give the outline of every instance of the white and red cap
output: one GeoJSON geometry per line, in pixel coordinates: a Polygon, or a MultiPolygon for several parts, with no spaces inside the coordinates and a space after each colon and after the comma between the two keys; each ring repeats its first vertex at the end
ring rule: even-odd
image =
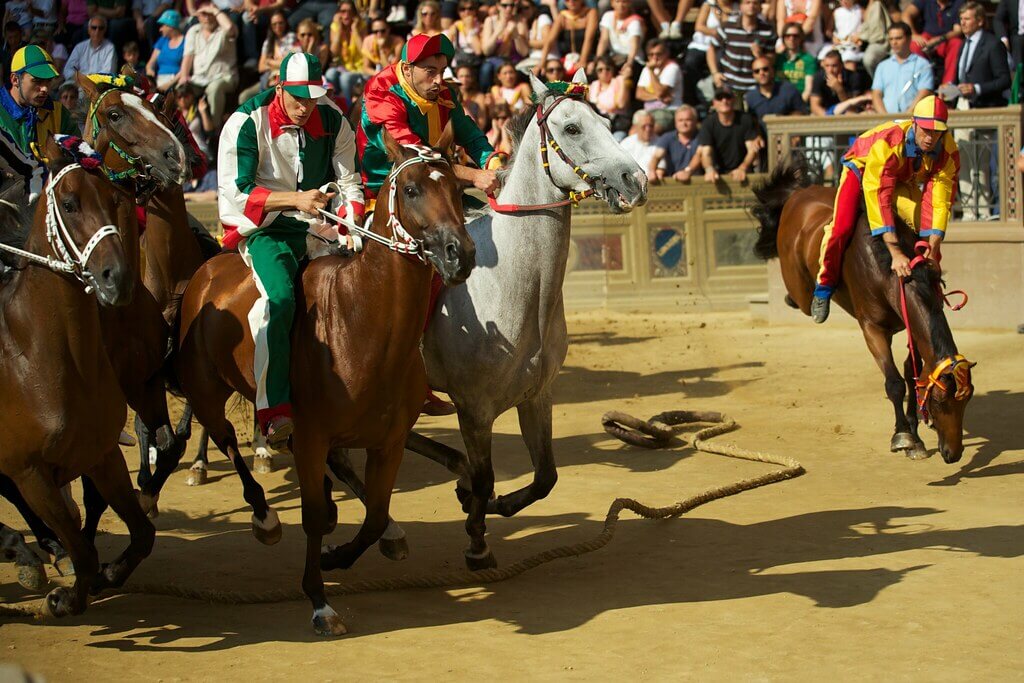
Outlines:
{"type": "Polygon", "coordinates": [[[281,64],[279,73],[280,83],[287,92],[296,97],[316,99],[325,95],[327,91],[323,84],[323,78],[319,59],[311,54],[300,52],[296,52],[288,54],[281,64]]]}

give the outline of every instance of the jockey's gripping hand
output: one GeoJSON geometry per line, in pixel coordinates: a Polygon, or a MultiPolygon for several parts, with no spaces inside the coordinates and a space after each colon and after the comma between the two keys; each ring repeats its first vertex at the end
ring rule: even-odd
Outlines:
{"type": "Polygon", "coordinates": [[[295,200],[294,205],[297,210],[315,217],[319,217],[319,210],[327,207],[330,201],[334,196],[335,192],[329,192],[325,193],[318,189],[304,191],[295,193],[295,200]]]}

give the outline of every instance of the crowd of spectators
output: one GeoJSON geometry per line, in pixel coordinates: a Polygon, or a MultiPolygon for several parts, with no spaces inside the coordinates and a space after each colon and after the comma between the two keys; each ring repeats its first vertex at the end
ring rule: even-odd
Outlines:
{"type": "Polygon", "coordinates": [[[79,102],[73,72],[114,72],[126,63],[147,75],[155,88],[172,96],[203,149],[214,158],[219,128],[236,105],[275,84],[280,63],[289,52],[304,51],[319,57],[333,98],[346,110],[358,103],[366,79],[399,59],[405,40],[414,35],[447,33],[457,50],[448,78],[457,85],[467,111],[497,148],[508,151],[507,121],[530,105],[529,72],[547,80],[566,80],[582,69],[590,82],[589,99],[609,120],[614,134],[645,168],[653,182],[689,182],[693,176],[743,178],[763,164],[765,115],[837,115],[868,111],[906,114],[924,96],[935,91],[961,108],[1004,106],[1024,49],[1024,0],[1000,0],[998,7],[965,0],[859,0],[449,0],[8,0],[5,6],[2,60],[6,84],[11,54],[29,41],[49,50],[68,83],[54,90],[65,104],[79,102]]]}

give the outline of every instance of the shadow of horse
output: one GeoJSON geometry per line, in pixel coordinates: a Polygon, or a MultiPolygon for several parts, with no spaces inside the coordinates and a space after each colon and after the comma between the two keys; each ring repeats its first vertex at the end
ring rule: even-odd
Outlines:
{"type": "Polygon", "coordinates": [[[930,486],[954,486],[965,479],[1024,474],[1024,443],[1017,420],[1024,414],[1024,392],[1012,392],[1000,390],[975,395],[972,399],[972,409],[964,428],[972,436],[984,439],[974,456],[958,470],[941,479],[929,483],[930,486]],[[992,465],[994,461],[1009,451],[1019,451],[1017,459],[992,465]]]}
{"type": "Polygon", "coordinates": [[[766,364],[757,360],[725,365],[650,373],[620,370],[593,369],[570,365],[563,366],[562,371],[554,385],[554,405],[614,400],[634,397],[636,386],[642,386],[645,397],[669,394],[679,394],[680,400],[695,398],[712,398],[726,395],[737,389],[762,378],[746,376],[725,380],[719,376],[730,371],[763,368],[766,364]]]}
{"type": "MultiPolygon", "coordinates": [[[[525,634],[546,634],[572,630],[608,612],[643,606],[723,601],[782,594],[801,596],[817,609],[842,609],[868,603],[909,575],[964,553],[985,557],[1014,558],[1024,555],[1024,525],[1003,525],[962,529],[933,526],[927,518],[944,512],[938,509],[881,506],[816,512],[747,524],[690,516],[655,522],[632,518],[621,520],[614,542],[598,553],[562,560],[506,582],[456,590],[426,589],[395,596],[381,593],[347,596],[340,611],[356,629],[348,638],[437,626],[498,620],[525,634]],[[929,552],[926,564],[919,555],[895,570],[893,554],[906,551],[929,552]],[[859,558],[856,567],[801,567],[806,563],[833,562],[859,558]]],[[[303,627],[308,615],[303,601],[239,607],[169,599],[118,596],[103,600],[86,614],[56,622],[33,622],[47,628],[96,624],[89,646],[131,652],[159,651],[210,652],[270,641],[318,643],[333,648],[303,627]]],[[[161,537],[140,581],[158,580],[186,584],[198,567],[213,589],[256,590],[250,584],[261,580],[263,588],[291,587],[301,562],[302,533],[298,524],[285,531],[282,550],[259,547],[248,536],[248,523],[229,523],[223,533],[189,539],[161,537]],[[260,572],[244,572],[244,566],[263,557],[260,572]]],[[[592,537],[600,531],[603,522],[580,512],[546,517],[516,517],[492,522],[495,551],[512,561],[509,552],[522,556],[592,537]]],[[[451,571],[452,564],[437,560],[435,545],[462,541],[462,520],[407,523],[411,539],[431,539],[415,570],[370,554],[348,574],[333,573],[332,578],[353,580],[451,571]]],[[[115,547],[124,540],[112,534],[101,538],[106,546],[115,547]]]]}

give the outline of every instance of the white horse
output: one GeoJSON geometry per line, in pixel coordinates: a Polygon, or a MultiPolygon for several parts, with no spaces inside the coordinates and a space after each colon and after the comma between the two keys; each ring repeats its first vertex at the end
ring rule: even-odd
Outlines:
{"type": "MultiPolygon", "coordinates": [[[[447,466],[460,477],[457,493],[468,515],[466,527],[471,543],[465,554],[471,570],[496,566],[496,561],[485,540],[485,513],[512,515],[549,493],[558,478],[552,448],[552,386],[568,351],[562,290],[570,244],[571,210],[566,196],[590,195],[606,201],[613,212],[624,214],[647,201],[647,179],[645,173],[611,135],[609,122],[580,96],[565,96],[531,75],[537,108],[511,126],[516,145],[497,200],[499,206],[521,205],[517,212],[489,212],[467,227],[477,246],[477,266],[463,286],[446,289],[424,337],[423,350],[430,386],[448,392],[457,408],[461,433],[467,448],[467,456],[416,434],[410,437],[407,447],[447,466]],[[522,434],[534,465],[534,481],[518,491],[493,498],[494,477],[491,459],[492,426],[496,418],[514,406],[518,411],[522,434]],[[563,204],[552,208],[531,208],[552,204],[563,204]]],[[[573,83],[585,84],[581,69],[573,83]]]]}

